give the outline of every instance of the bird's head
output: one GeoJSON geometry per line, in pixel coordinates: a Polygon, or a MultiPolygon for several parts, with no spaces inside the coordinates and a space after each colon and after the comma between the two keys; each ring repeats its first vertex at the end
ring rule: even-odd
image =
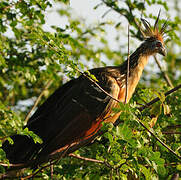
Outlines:
{"type": "Polygon", "coordinates": [[[145,30],[143,30],[140,26],[140,30],[145,40],[142,44],[142,48],[143,47],[145,51],[144,52],[148,55],[155,55],[153,54],[158,53],[164,56],[166,55],[166,51],[164,43],[164,36],[167,25],[167,23],[166,21],[160,29],[159,30],[158,23],[160,14],[160,10],[159,13],[155,22],[154,26],[152,27],[148,21],[144,19],[141,19],[142,22],[145,28],[145,30]]]}

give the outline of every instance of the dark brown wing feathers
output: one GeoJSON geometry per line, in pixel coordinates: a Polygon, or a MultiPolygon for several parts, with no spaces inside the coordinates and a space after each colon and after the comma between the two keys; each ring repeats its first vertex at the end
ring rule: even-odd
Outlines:
{"type": "MultiPolygon", "coordinates": [[[[11,147],[13,150],[9,152],[8,156],[11,162],[16,163],[22,162],[36,157],[41,158],[41,156],[45,156],[74,142],[84,140],[89,138],[97,132],[101,128],[101,123],[104,119],[104,117],[108,116],[111,112],[112,107],[114,107],[116,102],[114,101],[108,96],[103,92],[93,83],[87,78],[83,76],[81,76],[78,78],[70,81],[64,85],[54,92],[54,94],[50,96],[44,104],[42,104],[30,119],[26,127],[27,127],[32,131],[42,138],[44,144],[34,144],[30,138],[22,138],[22,139],[18,136],[14,136],[15,144],[11,147]],[[21,151],[19,154],[19,161],[14,157],[17,152],[19,146],[21,146],[21,151]],[[26,141],[30,144],[24,148],[22,146],[26,141]],[[18,137],[18,140],[15,139],[18,137]]],[[[116,98],[117,98],[119,93],[119,89],[115,79],[109,76],[100,68],[91,70],[91,73],[95,75],[98,80],[99,85],[106,91],[116,98]]],[[[9,148],[10,145],[6,142],[3,146],[5,150],[9,148]]]]}

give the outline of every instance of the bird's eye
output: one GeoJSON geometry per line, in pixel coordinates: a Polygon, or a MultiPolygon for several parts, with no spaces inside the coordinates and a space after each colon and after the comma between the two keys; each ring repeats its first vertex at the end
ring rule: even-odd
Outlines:
{"type": "Polygon", "coordinates": [[[156,47],[162,47],[162,43],[161,42],[157,42],[156,45],[156,47]]]}

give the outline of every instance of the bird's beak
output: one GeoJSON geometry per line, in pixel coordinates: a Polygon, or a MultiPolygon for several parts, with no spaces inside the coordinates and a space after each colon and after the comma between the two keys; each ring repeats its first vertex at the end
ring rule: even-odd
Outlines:
{"type": "Polygon", "coordinates": [[[165,47],[161,47],[159,50],[159,54],[160,54],[164,56],[166,56],[166,51],[165,47]]]}

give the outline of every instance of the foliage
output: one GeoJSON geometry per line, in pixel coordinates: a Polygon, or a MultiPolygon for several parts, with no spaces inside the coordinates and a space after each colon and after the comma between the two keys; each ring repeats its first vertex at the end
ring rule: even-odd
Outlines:
{"type": "MultiPolygon", "coordinates": [[[[118,45],[118,49],[112,50],[108,41],[106,28],[115,27],[117,35],[125,34],[125,24],[121,21],[114,19],[111,23],[102,18],[99,23],[87,26],[85,20],[76,18],[67,0],[54,2],[60,4],[58,12],[61,17],[65,17],[67,22],[65,26],[52,26],[53,32],[46,32],[42,26],[46,23],[45,14],[48,10],[53,8],[52,4],[47,0],[12,0],[12,1],[0,1],[0,112],[0,147],[6,138],[13,143],[9,136],[16,133],[32,136],[37,143],[42,141],[32,132],[22,128],[25,123],[24,120],[28,112],[31,108],[35,100],[39,95],[49,80],[53,80],[51,87],[45,91],[40,104],[58,87],[63,83],[68,80],[79,75],[79,71],[86,71],[93,67],[105,66],[107,61],[113,65],[124,61],[127,56],[127,41],[122,41],[119,36],[115,40],[118,45]]],[[[163,146],[139,124],[140,120],[161,140],[178,154],[180,154],[181,148],[180,136],[181,102],[181,93],[179,91],[167,97],[162,94],[170,89],[164,80],[163,75],[158,69],[154,70],[156,66],[150,63],[144,72],[143,77],[131,101],[128,105],[124,105],[120,104],[120,109],[123,111],[120,117],[120,124],[116,127],[109,124],[104,124],[103,129],[107,131],[104,135],[96,139],[95,142],[76,151],[75,154],[84,157],[100,160],[102,163],[91,162],[69,157],[60,160],[54,167],[53,179],[120,179],[170,179],[173,174],[181,172],[181,169],[178,158],[176,157],[163,146]],[[140,113],[137,109],[138,104],[144,104],[158,96],[161,101],[154,104],[140,113]]],[[[95,11],[104,5],[106,13],[104,15],[110,12],[114,14],[119,14],[127,20],[131,26],[130,28],[131,38],[136,42],[131,44],[135,49],[137,46],[137,42],[142,39],[138,30],[135,19],[139,22],[140,14],[151,19],[155,19],[156,15],[149,11],[149,7],[155,7],[160,6],[167,15],[170,11],[175,11],[177,15],[168,22],[171,31],[168,32],[167,49],[167,57],[163,59],[166,61],[167,73],[174,85],[181,84],[180,35],[180,8],[177,4],[177,1],[168,2],[159,0],[133,1],[129,0],[123,1],[103,0],[101,4],[95,4],[95,11]],[[171,2],[174,6],[169,5],[171,2]]],[[[49,168],[45,168],[38,175],[45,179],[50,179],[51,173],[49,168]]],[[[4,163],[8,162],[2,149],[0,149],[0,161],[4,163]]],[[[24,177],[33,171],[29,169],[24,172],[24,177]]],[[[4,168],[1,166],[0,170],[4,173],[4,168]]],[[[167,16],[161,15],[163,19],[167,16]]]]}

